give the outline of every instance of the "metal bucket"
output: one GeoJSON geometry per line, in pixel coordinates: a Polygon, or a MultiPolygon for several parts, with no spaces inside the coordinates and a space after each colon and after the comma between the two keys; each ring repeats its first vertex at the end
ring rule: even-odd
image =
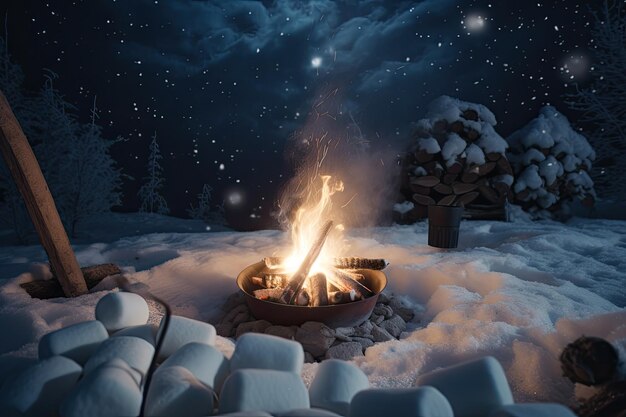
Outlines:
{"type": "Polygon", "coordinates": [[[267,271],[265,264],[262,260],[245,268],[237,277],[237,284],[240,290],[244,293],[247,304],[253,316],[259,320],[266,320],[276,325],[300,325],[307,321],[314,321],[321,322],[332,328],[355,326],[361,324],[370,316],[380,294],[386,286],[387,278],[383,271],[364,269],[355,271],[365,277],[363,284],[375,293],[372,297],[361,300],[347,303],[315,307],[288,305],[258,299],[253,295],[253,291],[262,288],[252,283],[251,278],[267,271]]]}

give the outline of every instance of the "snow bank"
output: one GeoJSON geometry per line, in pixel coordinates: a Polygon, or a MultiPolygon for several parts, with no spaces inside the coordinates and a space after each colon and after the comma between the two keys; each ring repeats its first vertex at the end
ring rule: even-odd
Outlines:
{"type": "MultiPolygon", "coordinates": [[[[554,222],[462,222],[458,250],[443,251],[427,246],[427,224],[350,230],[344,255],[386,258],[391,264],[385,271],[389,279],[388,290],[401,295],[406,305],[419,313],[399,339],[377,344],[367,349],[366,354],[353,362],[364,371],[374,388],[411,387],[418,376],[442,367],[486,355],[492,355],[502,364],[516,401],[538,401],[573,402],[575,386],[561,376],[557,358],[562,348],[582,334],[606,338],[626,352],[626,237],[626,221],[575,219],[564,225],[554,222]]],[[[82,265],[114,261],[126,270],[131,281],[147,286],[153,293],[169,302],[175,314],[216,323],[225,297],[237,290],[235,278],[242,269],[266,256],[285,254],[288,248],[288,237],[280,231],[260,231],[247,233],[155,234],[75,247],[82,265]],[[137,254],[156,253],[149,265],[137,254]]],[[[37,263],[46,255],[37,247],[9,247],[1,253],[0,306],[0,364],[15,358],[36,358],[38,340],[47,332],[81,321],[93,320],[95,304],[107,291],[100,291],[75,299],[32,300],[21,289],[18,283],[47,275],[37,263]],[[27,273],[10,275],[17,264],[27,273]]],[[[233,341],[217,336],[215,347],[230,358],[234,347],[233,341]]],[[[308,385],[317,371],[318,364],[304,364],[302,376],[308,385]]]]}

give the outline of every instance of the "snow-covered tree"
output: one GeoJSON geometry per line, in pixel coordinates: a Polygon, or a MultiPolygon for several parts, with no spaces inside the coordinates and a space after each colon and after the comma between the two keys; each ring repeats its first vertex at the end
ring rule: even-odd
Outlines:
{"type": "Polygon", "coordinates": [[[64,181],[63,196],[60,209],[71,234],[75,234],[77,225],[80,220],[91,214],[110,211],[111,207],[120,204],[121,171],[109,153],[111,146],[116,142],[103,139],[100,126],[96,125],[97,114],[95,97],[92,112],[92,119],[90,124],[81,125],[77,132],[74,142],[66,155],[68,160],[64,166],[66,180],[64,181]]]}
{"type": "Polygon", "coordinates": [[[193,219],[199,219],[208,222],[211,217],[211,198],[212,188],[208,184],[204,184],[202,191],[197,197],[197,206],[191,205],[190,209],[187,210],[188,215],[193,219]]]}
{"type": "Polygon", "coordinates": [[[139,190],[138,194],[140,201],[140,211],[153,213],[164,214],[169,213],[169,209],[165,198],[160,194],[165,182],[163,174],[163,169],[160,163],[162,157],[156,137],[156,131],[149,146],[148,174],[145,178],[145,182],[139,190]]]}
{"type": "Polygon", "coordinates": [[[567,119],[552,106],[546,106],[541,109],[538,117],[507,138],[510,145],[509,158],[515,171],[515,180],[513,187],[514,201],[537,218],[566,218],[569,213],[569,204],[573,198],[578,198],[588,205],[592,205],[595,198],[594,184],[588,174],[596,154],[585,138],[574,130],[567,119]]]}
{"type": "Polygon", "coordinates": [[[596,170],[592,174],[599,193],[604,197],[623,201],[626,197],[626,160],[623,156],[626,150],[626,78],[626,3],[615,0],[605,0],[599,10],[593,13],[594,23],[592,31],[593,45],[591,51],[593,58],[593,68],[590,72],[591,82],[585,89],[574,82],[575,93],[567,95],[566,101],[571,108],[580,112],[579,124],[592,127],[587,134],[597,153],[596,170]]]}

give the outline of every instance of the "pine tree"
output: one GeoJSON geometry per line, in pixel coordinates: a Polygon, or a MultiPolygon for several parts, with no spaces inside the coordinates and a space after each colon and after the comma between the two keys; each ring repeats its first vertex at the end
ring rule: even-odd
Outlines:
{"type": "Polygon", "coordinates": [[[121,186],[121,171],[116,165],[109,152],[111,147],[115,142],[106,140],[102,137],[101,127],[96,124],[97,115],[96,101],[94,97],[91,123],[80,126],[74,142],[67,155],[68,160],[65,165],[66,177],[62,206],[65,221],[71,234],[74,235],[79,221],[92,214],[110,211],[111,207],[121,204],[121,194],[119,190],[121,186]]]}
{"type": "Polygon", "coordinates": [[[599,12],[594,13],[594,25],[592,31],[594,46],[592,50],[594,66],[590,74],[592,79],[588,88],[580,88],[578,84],[574,84],[576,92],[566,96],[566,101],[569,106],[582,114],[578,123],[591,125],[592,129],[586,133],[597,153],[596,170],[592,176],[600,194],[617,200],[626,198],[626,160],[621,156],[626,150],[626,102],[624,98],[626,90],[626,6],[622,2],[605,0],[599,12]]]}
{"type": "Polygon", "coordinates": [[[212,188],[208,184],[204,184],[202,191],[197,197],[198,199],[198,203],[197,207],[192,204],[190,209],[186,211],[192,219],[197,219],[202,220],[209,223],[212,218],[211,205],[211,198],[212,188]]]}
{"type": "Polygon", "coordinates": [[[145,212],[163,214],[169,213],[169,209],[166,200],[160,193],[164,185],[163,169],[159,162],[162,158],[156,138],[156,131],[149,146],[148,171],[148,175],[144,178],[146,182],[141,187],[138,193],[140,201],[140,211],[145,212]]]}

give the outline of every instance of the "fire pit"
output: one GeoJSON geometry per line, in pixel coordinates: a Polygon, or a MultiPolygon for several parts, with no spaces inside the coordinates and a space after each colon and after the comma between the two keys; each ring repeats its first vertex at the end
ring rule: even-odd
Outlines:
{"type": "Polygon", "coordinates": [[[366,269],[349,270],[352,274],[363,275],[362,284],[372,291],[372,295],[359,300],[342,303],[317,306],[303,306],[288,304],[283,304],[255,297],[254,292],[264,288],[258,282],[258,277],[272,273],[264,260],[246,267],[238,276],[236,283],[245,296],[246,302],[252,314],[259,320],[263,319],[278,325],[299,325],[307,321],[314,321],[321,322],[333,328],[358,325],[369,317],[378,299],[379,294],[383,291],[387,283],[386,275],[380,270],[366,269]]]}

